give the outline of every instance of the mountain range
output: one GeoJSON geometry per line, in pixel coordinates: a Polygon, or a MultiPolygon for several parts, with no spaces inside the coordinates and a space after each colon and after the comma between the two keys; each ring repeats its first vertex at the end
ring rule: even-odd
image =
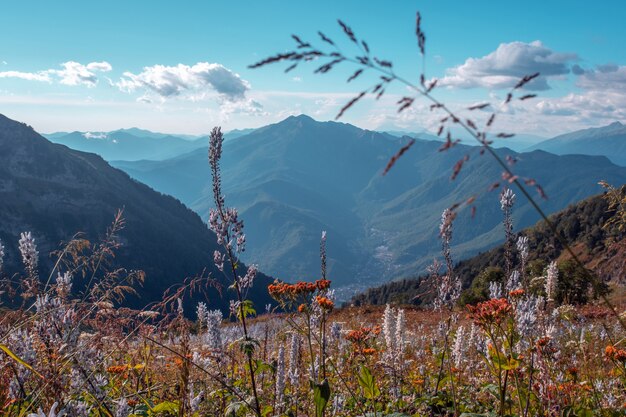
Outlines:
{"type": "Polygon", "coordinates": [[[614,163],[622,166],[626,166],[626,126],[618,121],[603,127],[585,129],[557,136],[532,146],[527,150],[532,150],[539,149],[560,155],[569,154],[600,155],[605,156],[614,163]]]}
{"type": "MultiPolygon", "coordinates": [[[[83,237],[95,243],[104,235],[118,209],[122,209],[126,226],[119,234],[121,247],[116,254],[113,266],[146,271],[145,285],[137,290],[141,296],[128,302],[134,306],[141,306],[160,299],[166,289],[181,282],[186,278],[208,273],[226,287],[228,282],[213,264],[213,252],[217,247],[216,238],[199,216],[174,198],[160,193],[132,179],[125,173],[112,167],[98,155],[73,150],[63,145],[51,143],[28,126],[0,115],[0,210],[3,214],[0,224],[0,239],[6,248],[4,272],[10,276],[22,270],[17,243],[21,232],[30,231],[34,236],[40,255],[40,276],[47,277],[54,261],[47,254],[59,248],[60,243],[69,241],[76,233],[81,232],[83,237]]],[[[270,302],[266,287],[271,279],[260,273],[251,297],[258,307],[270,302]]],[[[223,289],[223,297],[215,290],[209,290],[209,301],[212,306],[228,310],[229,301],[234,295],[229,291],[223,289]]]]}
{"type": "MultiPolygon", "coordinates": [[[[349,292],[369,287],[386,280],[420,274],[439,252],[438,226],[442,210],[477,194],[475,217],[468,210],[461,211],[455,224],[453,252],[459,260],[496,246],[503,238],[498,192],[486,192],[501,176],[501,170],[489,156],[481,156],[480,148],[460,144],[445,152],[438,152],[442,142],[419,139],[386,176],[380,175],[388,161],[409,138],[360,129],[349,124],[316,121],[303,115],[264,127],[224,143],[222,168],[224,190],[229,204],[239,208],[247,230],[247,261],[256,263],[267,273],[285,280],[314,279],[319,275],[318,239],[322,230],[328,231],[329,274],[336,284],[349,292]],[[453,165],[468,154],[470,159],[455,181],[450,181],[453,165]]],[[[560,156],[538,150],[522,154],[503,147],[497,150],[499,157],[517,161],[514,169],[521,177],[532,177],[540,183],[548,196],[547,200],[538,199],[543,210],[551,214],[600,191],[597,181],[604,179],[613,184],[626,183],[626,168],[615,165],[603,156],[571,155],[560,156]]],[[[174,196],[204,217],[212,204],[206,150],[201,149],[161,161],[115,161],[111,164],[159,191],[174,196]]],[[[527,201],[520,196],[515,207],[517,229],[533,225],[539,217],[527,201]]]]}
{"type": "MultiPolygon", "coordinates": [[[[196,136],[180,134],[165,134],[137,128],[131,128],[105,132],[59,132],[42,135],[52,142],[68,146],[73,149],[97,154],[107,161],[114,160],[134,161],[139,160],[162,160],[170,158],[199,149],[206,149],[208,145],[208,137],[204,135],[196,136]]],[[[224,135],[226,141],[250,133],[253,129],[232,130],[224,135]]]]}
{"type": "MultiPolygon", "coordinates": [[[[518,152],[526,150],[533,146],[546,140],[546,138],[541,136],[526,134],[516,134],[515,136],[508,138],[498,138],[493,141],[492,146],[495,148],[508,148],[518,152]]],[[[384,132],[397,137],[409,136],[416,139],[431,140],[443,142],[445,138],[426,131],[419,133],[401,130],[387,130],[384,132]]],[[[471,146],[477,143],[475,138],[471,137],[468,133],[463,130],[455,129],[452,137],[459,138],[460,143],[471,146]]]]}

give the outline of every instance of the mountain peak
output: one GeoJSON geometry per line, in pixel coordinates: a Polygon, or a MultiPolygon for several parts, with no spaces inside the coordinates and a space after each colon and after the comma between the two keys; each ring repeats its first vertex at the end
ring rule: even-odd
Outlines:
{"type": "Polygon", "coordinates": [[[316,122],[313,118],[305,114],[301,114],[299,115],[293,115],[288,117],[285,121],[291,121],[310,122],[316,122]]]}

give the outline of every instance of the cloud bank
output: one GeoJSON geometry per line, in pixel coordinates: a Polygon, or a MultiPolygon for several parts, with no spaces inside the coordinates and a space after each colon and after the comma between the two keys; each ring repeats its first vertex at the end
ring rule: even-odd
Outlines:
{"type": "Polygon", "coordinates": [[[221,98],[230,101],[237,101],[245,98],[245,94],[250,88],[250,84],[234,72],[220,64],[201,62],[191,66],[180,64],[173,66],[156,65],[144,68],[142,72],[135,74],[131,72],[125,72],[119,82],[115,84],[119,89],[125,92],[132,92],[143,89],[155,93],[164,98],[199,93],[209,90],[217,92],[221,98]]]}
{"type": "Polygon", "coordinates": [[[546,78],[553,76],[564,75],[570,73],[570,63],[578,59],[577,55],[572,53],[557,53],[544,46],[540,40],[529,43],[519,42],[501,43],[496,50],[480,58],[469,58],[461,65],[448,69],[445,76],[439,80],[440,85],[459,88],[471,88],[482,87],[492,89],[512,88],[523,76],[538,72],[542,75],[525,86],[526,89],[539,91],[551,89],[546,78]]]}
{"type": "Polygon", "coordinates": [[[62,69],[50,69],[36,72],[6,71],[0,72],[0,78],[15,78],[32,81],[46,82],[50,83],[57,82],[61,84],[73,86],[83,85],[89,87],[94,87],[98,82],[97,72],[108,72],[112,70],[111,65],[107,62],[92,62],[85,65],[74,61],[69,61],[61,64],[62,69]]]}

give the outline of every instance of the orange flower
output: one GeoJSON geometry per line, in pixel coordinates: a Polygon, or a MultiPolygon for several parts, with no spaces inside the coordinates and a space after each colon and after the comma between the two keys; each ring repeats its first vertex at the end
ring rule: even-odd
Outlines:
{"type": "Polygon", "coordinates": [[[318,290],[321,291],[328,289],[330,287],[331,281],[329,280],[323,279],[319,279],[321,280],[317,280],[316,283],[315,283],[318,290]]]}
{"type": "Polygon", "coordinates": [[[298,311],[301,313],[305,312],[307,307],[306,304],[300,304],[298,308],[298,311]]]}
{"type": "Polygon", "coordinates": [[[334,307],[334,303],[329,299],[325,297],[320,296],[316,296],[315,299],[316,303],[323,309],[327,311],[331,311],[334,307]]]}
{"type": "Polygon", "coordinates": [[[370,338],[374,335],[378,334],[376,331],[378,326],[374,328],[366,327],[362,327],[357,330],[352,330],[346,335],[346,339],[355,344],[359,344],[364,342],[370,338]]]}
{"type": "Polygon", "coordinates": [[[318,288],[316,284],[317,283],[298,282],[294,284],[283,283],[276,281],[268,286],[268,291],[273,298],[277,299],[286,298],[290,299],[294,299],[300,296],[306,295],[309,293],[313,293],[318,288]]]}
{"type": "Polygon", "coordinates": [[[605,349],[605,354],[606,356],[611,358],[617,351],[617,349],[612,345],[608,345],[605,349]]]}
{"type": "Polygon", "coordinates": [[[516,298],[520,297],[524,294],[524,290],[522,289],[517,289],[509,292],[509,296],[512,298],[516,298]]]}
{"type": "Polygon", "coordinates": [[[475,306],[468,305],[467,307],[470,313],[469,317],[473,319],[476,325],[485,326],[491,324],[499,324],[512,310],[511,306],[505,298],[499,299],[492,299],[488,301],[479,303],[475,306]]]}
{"type": "Polygon", "coordinates": [[[361,349],[360,353],[367,356],[369,355],[373,355],[377,353],[377,350],[373,348],[364,348],[362,349],[361,349]]]}
{"type": "Polygon", "coordinates": [[[127,365],[112,365],[107,368],[107,372],[109,373],[116,374],[120,374],[124,373],[128,369],[127,365]]]}
{"type": "Polygon", "coordinates": [[[612,345],[608,345],[605,349],[605,355],[609,358],[616,361],[621,362],[626,361],[626,350],[620,349],[618,349],[612,345]]]}

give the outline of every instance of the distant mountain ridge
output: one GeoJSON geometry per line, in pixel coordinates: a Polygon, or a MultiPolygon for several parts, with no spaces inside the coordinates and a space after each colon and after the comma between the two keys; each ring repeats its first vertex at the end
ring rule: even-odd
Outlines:
{"type": "MultiPolygon", "coordinates": [[[[510,138],[497,138],[493,140],[492,146],[495,148],[508,148],[518,152],[523,151],[536,144],[546,140],[546,138],[535,135],[525,134],[517,134],[510,138]]],[[[399,130],[386,130],[383,132],[398,137],[408,136],[416,139],[431,140],[441,142],[445,141],[445,137],[440,137],[428,131],[420,132],[414,132],[399,130]]],[[[462,144],[473,146],[477,143],[475,138],[469,136],[466,132],[458,131],[452,136],[455,138],[459,138],[462,144]]]]}
{"type": "MultiPolygon", "coordinates": [[[[60,132],[43,135],[52,142],[62,144],[76,150],[98,154],[107,161],[116,160],[128,161],[145,160],[162,160],[172,158],[199,149],[205,149],[208,145],[208,136],[204,135],[197,136],[180,134],[170,134],[160,133],[138,128],[130,128],[104,132],[60,132]]],[[[241,129],[225,133],[226,140],[242,136],[255,129],[241,129]]]]}
{"type": "MultiPolygon", "coordinates": [[[[147,274],[145,285],[137,289],[141,297],[133,300],[133,305],[140,306],[160,299],[165,289],[181,282],[188,277],[209,273],[219,282],[226,284],[222,274],[213,264],[212,255],[217,246],[215,235],[210,231],[200,217],[174,198],[162,194],[132,179],[125,173],[112,167],[99,156],[70,149],[65,146],[51,143],[28,126],[0,115],[0,210],[3,214],[0,224],[0,239],[6,247],[4,272],[9,275],[22,270],[17,243],[20,232],[31,231],[36,240],[40,254],[40,276],[47,276],[52,260],[47,256],[50,251],[59,249],[60,242],[70,240],[75,233],[82,232],[87,239],[96,242],[105,232],[118,209],[123,209],[126,227],[119,233],[122,245],[115,258],[115,266],[144,270],[147,274]]],[[[271,279],[260,273],[251,296],[258,307],[270,302],[266,287],[271,279]]],[[[224,289],[222,298],[215,289],[209,291],[211,306],[227,310],[232,293],[224,289]]]]}
{"type": "MultiPolygon", "coordinates": [[[[419,139],[384,178],[380,173],[388,161],[408,139],[334,122],[318,122],[305,115],[286,119],[224,143],[222,166],[224,191],[231,205],[239,208],[247,226],[248,248],[245,260],[259,264],[262,270],[286,280],[316,278],[319,270],[318,247],[321,230],[328,230],[329,274],[339,287],[362,289],[388,279],[414,275],[422,271],[439,252],[438,228],[441,212],[446,208],[473,195],[478,195],[476,216],[472,219],[468,210],[460,213],[455,234],[455,252],[460,259],[490,248],[501,241],[501,216],[497,192],[485,194],[490,185],[501,177],[501,171],[491,158],[479,155],[480,148],[458,145],[446,152],[439,152],[440,142],[419,139]],[[452,166],[468,153],[471,159],[455,181],[450,181],[452,166]]],[[[598,192],[597,182],[602,179],[617,184],[626,182],[626,168],[615,166],[606,157],[577,155],[559,156],[542,151],[518,153],[505,148],[496,150],[502,158],[509,155],[518,161],[514,169],[522,176],[535,178],[544,188],[550,199],[539,202],[545,211],[552,213],[598,192]]],[[[164,161],[112,162],[133,177],[161,191],[175,196],[202,215],[212,206],[206,151],[199,150],[164,161]]],[[[521,196],[518,200],[516,228],[526,227],[535,223],[539,216],[521,196]]]]}
{"type": "Polygon", "coordinates": [[[532,146],[527,150],[534,150],[539,149],[560,155],[567,154],[600,155],[605,156],[614,163],[622,166],[626,166],[626,126],[620,122],[615,122],[606,126],[595,128],[589,128],[557,136],[532,146]]]}

